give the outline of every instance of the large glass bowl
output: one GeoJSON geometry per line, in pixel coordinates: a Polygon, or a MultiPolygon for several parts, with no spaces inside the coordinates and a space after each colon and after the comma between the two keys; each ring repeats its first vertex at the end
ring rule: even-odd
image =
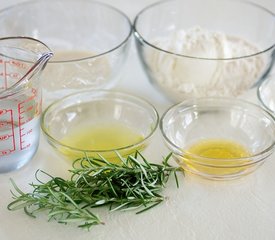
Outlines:
{"type": "Polygon", "coordinates": [[[174,102],[178,102],[193,97],[209,97],[213,96],[232,97],[247,96],[249,90],[254,91],[257,84],[273,66],[272,55],[275,45],[275,17],[273,13],[262,7],[246,1],[216,0],[173,0],[158,2],[142,10],[136,17],[134,23],[134,33],[139,56],[150,81],[157,89],[174,102]]]}
{"type": "Polygon", "coordinates": [[[187,171],[207,178],[220,180],[237,178],[252,172],[266,160],[274,152],[275,146],[275,118],[269,112],[258,106],[245,101],[229,98],[198,98],[200,99],[187,100],[172,107],[162,116],[160,123],[161,132],[168,147],[179,164],[187,171]]]}
{"type": "Polygon", "coordinates": [[[148,102],[138,97],[121,92],[97,90],[95,91],[84,91],[70,95],[51,104],[42,114],[41,125],[42,130],[51,146],[63,156],[72,160],[85,156],[98,158],[101,156],[105,158],[109,161],[115,161],[119,160],[118,155],[126,156],[145,149],[149,142],[158,125],[159,119],[156,109],[148,102]]]}
{"type": "Polygon", "coordinates": [[[1,25],[0,32],[0,36],[29,36],[40,40],[47,44],[54,53],[55,56],[50,60],[41,78],[43,82],[44,100],[48,103],[68,94],[82,90],[93,89],[107,89],[113,87],[116,82],[128,51],[129,41],[132,30],[131,24],[128,18],[125,14],[114,8],[103,3],[90,0],[35,0],[24,2],[0,11],[0,19],[1,25]]]}

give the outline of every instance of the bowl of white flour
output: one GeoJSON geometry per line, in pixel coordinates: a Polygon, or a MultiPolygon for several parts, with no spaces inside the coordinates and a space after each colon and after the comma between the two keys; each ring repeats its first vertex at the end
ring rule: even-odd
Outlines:
{"type": "Polygon", "coordinates": [[[275,17],[273,13],[255,4],[240,1],[220,0],[173,0],[159,2],[144,9],[136,16],[134,23],[134,31],[137,49],[139,56],[150,81],[167,97],[173,101],[178,102],[193,97],[239,97],[250,91],[254,91],[258,85],[273,68],[272,54],[275,50],[275,17]]]}

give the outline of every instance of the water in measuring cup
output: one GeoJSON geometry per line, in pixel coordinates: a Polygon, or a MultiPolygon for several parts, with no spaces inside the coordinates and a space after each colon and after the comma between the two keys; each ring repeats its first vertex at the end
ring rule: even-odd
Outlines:
{"type": "Polygon", "coordinates": [[[19,114],[17,109],[13,107],[4,109],[1,105],[0,111],[2,111],[0,115],[0,173],[3,173],[18,169],[25,165],[28,161],[32,159],[38,147],[39,141],[40,130],[39,117],[37,116],[33,117],[30,112],[26,112],[22,114],[19,114]],[[20,122],[19,117],[21,120],[21,125],[20,122]]]}

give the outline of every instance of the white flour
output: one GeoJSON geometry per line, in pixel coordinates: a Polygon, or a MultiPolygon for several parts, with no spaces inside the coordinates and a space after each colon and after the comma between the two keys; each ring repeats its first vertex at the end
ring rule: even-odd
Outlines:
{"type": "Polygon", "coordinates": [[[245,58],[236,59],[236,58],[253,54],[260,51],[250,43],[243,39],[226,35],[219,32],[210,32],[199,27],[195,27],[186,31],[179,31],[168,37],[155,39],[154,44],[158,47],[167,51],[191,57],[182,57],[153,50],[147,53],[147,63],[154,74],[162,89],[174,99],[179,100],[189,97],[216,96],[238,96],[253,85],[263,71],[264,65],[264,59],[258,55],[245,58]],[[214,59],[221,59],[219,60],[208,60],[205,58],[214,59]]]}

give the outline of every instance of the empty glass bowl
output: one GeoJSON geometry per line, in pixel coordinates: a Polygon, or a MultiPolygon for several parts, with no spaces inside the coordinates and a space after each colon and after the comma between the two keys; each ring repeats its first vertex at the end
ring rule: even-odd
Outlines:
{"type": "Polygon", "coordinates": [[[45,42],[51,49],[54,53],[54,57],[50,61],[41,78],[43,82],[44,96],[44,100],[48,103],[68,94],[82,90],[93,89],[104,89],[111,88],[116,82],[128,51],[129,41],[132,30],[131,24],[128,18],[125,14],[114,8],[103,3],[89,0],[36,0],[22,3],[0,11],[0,19],[1,23],[0,36],[30,36],[45,42]]]}
{"type": "Polygon", "coordinates": [[[214,96],[231,97],[242,96],[250,90],[255,92],[255,86],[261,79],[273,66],[272,56],[275,46],[275,18],[273,13],[255,4],[244,1],[218,0],[172,0],[159,2],[142,10],[136,17],[134,23],[134,33],[139,56],[151,83],[166,96],[173,101],[177,102],[194,97],[210,97],[214,96]]]}
{"type": "Polygon", "coordinates": [[[42,114],[41,125],[42,130],[50,144],[60,153],[64,156],[73,160],[78,158],[87,156],[92,157],[98,157],[102,156],[110,161],[118,161],[117,152],[122,156],[126,156],[136,152],[136,150],[142,151],[148,144],[151,137],[155,131],[158,125],[159,119],[157,111],[151,104],[140,98],[125,93],[100,90],[95,91],[84,91],[70,95],[51,104],[42,114]]]}
{"type": "Polygon", "coordinates": [[[206,178],[220,180],[237,178],[252,172],[259,166],[274,152],[275,146],[275,118],[268,112],[262,108],[251,103],[240,100],[229,98],[198,98],[200,99],[187,100],[172,107],[162,116],[160,123],[161,132],[168,147],[173,153],[174,157],[180,165],[187,171],[206,178]]]}

